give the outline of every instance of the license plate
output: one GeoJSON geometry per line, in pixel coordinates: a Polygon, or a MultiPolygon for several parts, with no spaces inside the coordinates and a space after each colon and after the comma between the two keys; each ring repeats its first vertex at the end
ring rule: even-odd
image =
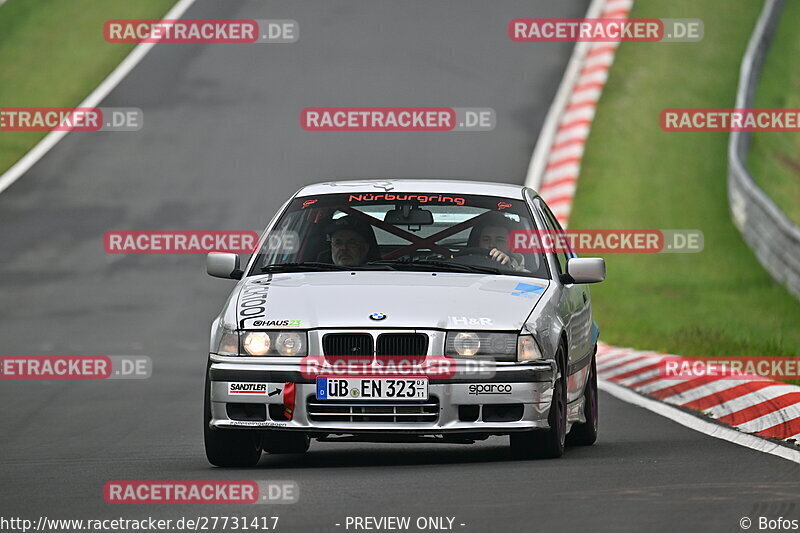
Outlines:
{"type": "Polygon", "coordinates": [[[428,378],[408,378],[404,379],[382,378],[329,378],[319,377],[316,381],[316,399],[321,400],[346,399],[355,400],[428,400],[428,378]]]}

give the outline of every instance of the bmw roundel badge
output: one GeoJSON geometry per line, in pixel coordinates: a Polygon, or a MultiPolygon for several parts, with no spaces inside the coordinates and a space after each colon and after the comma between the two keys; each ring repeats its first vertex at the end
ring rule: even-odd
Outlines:
{"type": "Polygon", "coordinates": [[[374,313],[369,316],[370,320],[378,321],[383,320],[386,318],[386,314],[382,313],[374,313]]]}

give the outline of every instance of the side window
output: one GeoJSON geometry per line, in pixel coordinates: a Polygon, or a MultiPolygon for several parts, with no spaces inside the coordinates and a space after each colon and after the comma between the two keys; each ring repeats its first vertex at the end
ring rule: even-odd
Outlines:
{"type": "MultiPolygon", "coordinates": [[[[564,231],[545,203],[539,199],[537,199],[537,203],[544,218],[547,229],[555,233],[559,233],[564,231]]],[[[567,260],[575,254],[564,252],[558,252],[554,254],[557,260],[560,275],[566,272],[567,260]]]]}

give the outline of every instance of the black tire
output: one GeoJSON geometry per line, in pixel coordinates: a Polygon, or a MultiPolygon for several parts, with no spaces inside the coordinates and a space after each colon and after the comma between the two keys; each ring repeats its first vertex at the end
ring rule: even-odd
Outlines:
{"type": "Polygon", "coordinates": [[[267,431],[262,434],[262,447],[265,452],[272,454],[299,454],[308,452],[310,444],[310,439],[307,434],[300,432],[289,432],[267,431]]]}
{"type": "Polygon", "coordinates": [[[590,372],[584,392],[584,405],[583,409],[586,422],[573,425],[566,439],[567,446],[588,446],[594,444],[597,438],[599,418],[596,360],[594,356],[592,358],[590,372]]]}
{"type": "Polygon", "coordinates": [[[548,422],[551,427],[547,430],[538,430],[515,433],[510,434],[510,443],[512,451],[518,457],[529,459],[559,458],[563,455],[565,446],[567,415],[567,398],[565,366],[561,348],[556,357],[559,362],[559,377],[554,385],[552,401],[548,418],[548,422]]]}
{"type": "Polygon", "coordinates": [[[204,437],[206,457],[211,464],[220,467],[251,467],[257,465],[261,456],[261,440],[258,432],[245,430],[211,429],[209,423],[211,419],[210,398],[210,382],[207,371],[205,386],[204,403],[204,437]]]}

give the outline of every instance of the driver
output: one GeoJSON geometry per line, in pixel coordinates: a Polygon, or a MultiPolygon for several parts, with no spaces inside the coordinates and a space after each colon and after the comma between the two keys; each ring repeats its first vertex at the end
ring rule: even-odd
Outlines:
{"type": "Polygon", "coordinates": [[[331,257],[334,264],[345,266],[359,266],[365,263],[369,254],[370,248],[366,232],[370,230],[366,224],[355,220],[349,215],[335,220],[328,232],[331,246],[331,257]]]}
{"type": "Polygon", "coordinates": [[[477,245],[482,248],[488,250],[488,256],[499,263],[515,271],[525,271],[524,264],[524,257],[520,254],[510,252],[508,244],[510,229],[503,219],[495,217],[488,223],[480,228],[478,238],[477,245]]]}

